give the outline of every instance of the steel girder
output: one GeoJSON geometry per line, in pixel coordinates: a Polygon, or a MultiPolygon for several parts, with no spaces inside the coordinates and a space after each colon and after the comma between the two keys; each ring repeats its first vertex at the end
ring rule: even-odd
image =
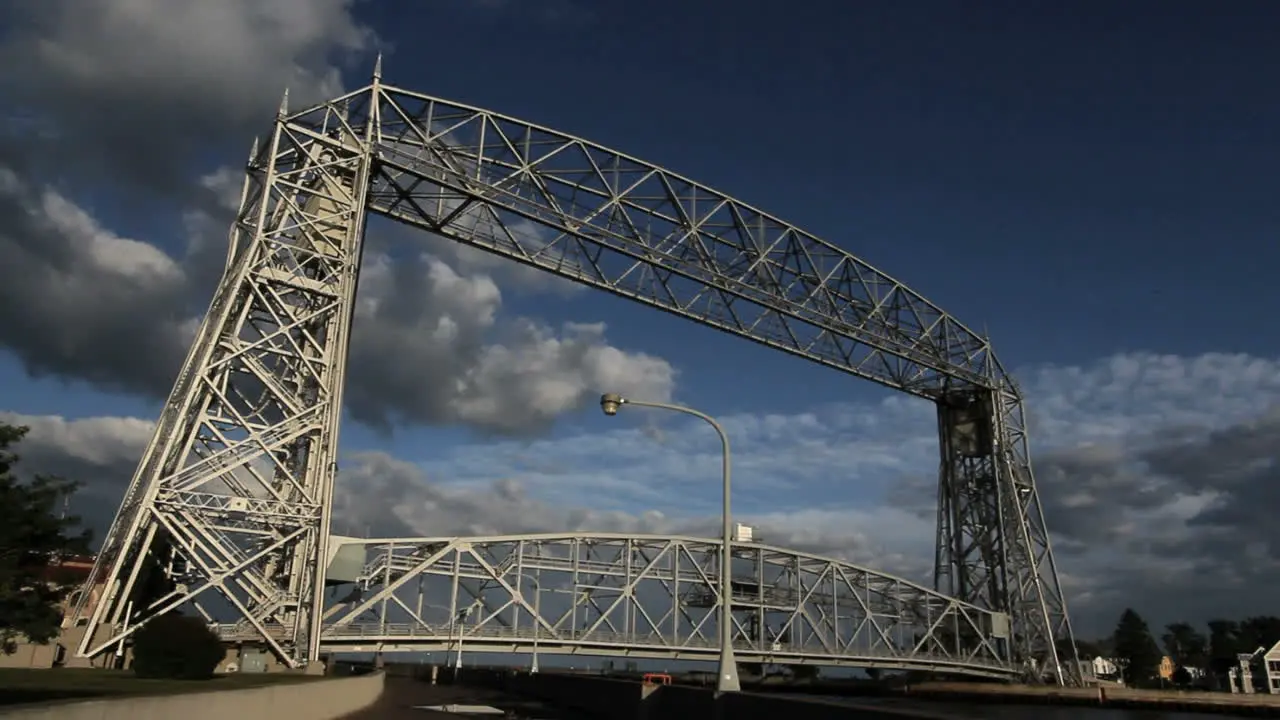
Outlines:
{"type": "MultiPolygon", "coordinates": [[[[511,536],[341,540],[346,546],[362,546],[366,561],[353,591],[339,586],[326,610],[321,643],[326,650],[496,652],[604,655],[712,660],[718,652],[717,618],[719,541],[688,537],[606,534],[543,534],[511,536]]],[[[745,662],[837,665],[935,670],[1007,678],[1021,673],[1011,658],[1007,616],[978,608],[905,580],[835,560],[763,545],[735,544],[732,586],[736,653],[745,662]]],[[[244,623],[219,629],[229,638],[252,636],[256,629],[244,623]]]]}
{"type": "Polygon", "coordinates": [[[202,600],[215,593],[262,636],[278,655],[297,666],[318,653],[320,611],[345,367],[371,163],[371,126],[358,131],[348,125],[318,141],[309,129],[286,122],[284,105],[270,141],[254,150],[231,237],[226,271],[102,548],[88,583],[104,585],[103,598],[90,609],[83,599],[76,612],[89,622],[78,653],[93,656],[121,641],[149,618],[191,603],[204,614],[202,600]]]}
{"type": "Polygon", "coordinates": [[[268,142],[254,149],[224,277],[107,539],[91,581],[106,585],[104,601],[92,610],[82,654],[99,652],[156,613],[214,588],[292,664],[304,664],[319,652],[315,624],[332,483],[343,374],[365,212],[375,213],[938,403],[941,453],[936,587],[966,603],[1011,614],[1014,654],[1024,666],[1067,680],[1055,640],[1071,640],[1071,629],[1031,469],[1021,394],[995,357],[988,342],[909,288],[846,252],[762,211],[656,166],[581,139],[491,112],[384,85],[376,73],[372,85],[298,113],[281,112],[268,142]],[[163,591],[140,598],[139,577],[160,577],[163,591]]]}

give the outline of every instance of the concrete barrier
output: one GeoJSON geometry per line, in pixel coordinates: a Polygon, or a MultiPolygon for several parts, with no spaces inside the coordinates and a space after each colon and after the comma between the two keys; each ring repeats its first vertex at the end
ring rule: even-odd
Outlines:
{"type": "Polygon", "coordinates": [[[384,688],[385,674],[378,672],[361,676],[272,685],[235,690],[50,703],[0,709],[0,718],[28,720],[332,720],[363,709],[376,701],[384,688]]]}
{"type": "Polygon", "coordinates": [[[822,700],[798,696],[748,692],[726,694],[719,697],[709,688],[674,685],[658,686],[642,696],[640,682],[583,675],[543,673],[532,675],[525,673],[490,673],[472,671],[464,677],[464,682],[493,687],[510,693],[539,699],[558,707],[575,710],[603,720],[663,720],[667,718],[715,718],[719,720],[773,720],[779,717],[791,717],[797,720],[936,720],[946,717],[935,713],[859,704],[855,700],[845,701],[822,700]]]}

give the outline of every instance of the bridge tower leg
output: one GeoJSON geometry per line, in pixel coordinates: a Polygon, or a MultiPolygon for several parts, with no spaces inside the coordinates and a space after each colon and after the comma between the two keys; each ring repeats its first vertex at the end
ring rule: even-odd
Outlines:
{"type": "Polygon", "coordinates": [[[1075,684],[1078,667],[1074,641],[1028,456],[1024,414],[1020,397],[1013,391],[970,387],[947,394],[937,401],[941,459],[938,493],[935,589],[957,598],[1009,616],[1011,652],[1024,663],[1028,677],[1037,680],[1048,677],[1060,684],[1075,684]]]}
{"type": "Polygon", "coordinates": [[[207,620],[232,614],[246,634],[261,638],[288,666],[301,667],[318,658],[321,610],[343,388],[365,220],[365,195],[370,171],[373,122],[349,124],[349,103],[311,111],[305,124],[287,117],[287,92],[270,139],[251,158],[239,212],[232,229],[226,269],[99,555],[89,582],[98,599],[76,608],[77,624],[88,623],[77,654],[91,657],[118,645],[146,619],[175,610],[200,612],[207,620]]]}

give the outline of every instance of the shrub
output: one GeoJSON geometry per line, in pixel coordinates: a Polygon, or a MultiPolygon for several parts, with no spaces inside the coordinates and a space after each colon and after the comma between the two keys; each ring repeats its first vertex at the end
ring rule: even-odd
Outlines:
{"type": "Polygon", "coordinates": [[[209,679],[227,652],[220,639],[200,618],[180,615],[175,613],[154,618],[134,634],[133,653],[133,670],[139,678],[209,679]]]}

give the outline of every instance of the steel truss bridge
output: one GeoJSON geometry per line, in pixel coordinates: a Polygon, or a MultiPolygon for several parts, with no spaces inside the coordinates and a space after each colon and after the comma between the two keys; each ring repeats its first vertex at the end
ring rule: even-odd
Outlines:
{"type": "Polygon", "coordinates": [[[940,461],[934,591],[853,566],[773,548],[738,548],[746,579],[732,588],[743,658],[785,657],[799,662],[868,663],[1072,680],[1075,645],[1032,472],[1021,391],[998,362],[989,343],[920,295],[855,256],[761,210],[652,164],[543,126],[386,85],[378,64],[368,87],[293,113],[286,95],[269,136],[253,146],[222,278],[74,612],[86,631],[76,652],[91,657],[115,648],[151,618],[178,608],[239,618],[226,632],[256,638],[292,667],[314,662],[323,648],[374,643],[438,647],[447,641],[439,625],[406,615],[393,623],[385,612],[415,608],[399,595],[410,585],[448,579],[450,604],[478,594],[485,612],[462,633],[478,647],[520,649],[537,637],[549,651],[705,656],[714,620],[698,614],[720,597],[707,566],[714,543],[684,538],[537,537],[403,540],[378,552],[355,586],[367,593],[353,608],[333,603],[326,574],[340,542],[329,535],[344,379],[367,216],[372,213],[931,401],[938,409],[940,461]],[[543,613],[531,625],[516,618],[531,611],[528,592],[510,582],[509,563],[570,577],[543,590],[571,589],[568,619],[543,613]],[[656,590],[625,589],[647,566],[642,585],[666,585],[668,607],[657,615],[639,606],[656,590]],[[619,560],[594,559],[588,551],[623,547],[619,560]]]}
{"type": "MultiPolygon", "coordinates": [[[[329,575],[344,574],[336,565],[362,560],[353,585],[336,586],[325,614],[321,647],[334,652],[452,651],[593,655],[714,660],[718,652],[717,619],[719,542],[700,538],[611,534],[544,534],[511,536],[362,540],[339,537],[329,575]]],[[[1016,673],[1009,651],[1007,616],[977,608],[908,581],[838,561],[754,543],[735,543],[731,590],[736,651],[745,662],[929,669],[1006,678],[1016,673]]],[[[229,639],[256,639],[257,629],[244,622],[218,628],[229,639]]]]}

